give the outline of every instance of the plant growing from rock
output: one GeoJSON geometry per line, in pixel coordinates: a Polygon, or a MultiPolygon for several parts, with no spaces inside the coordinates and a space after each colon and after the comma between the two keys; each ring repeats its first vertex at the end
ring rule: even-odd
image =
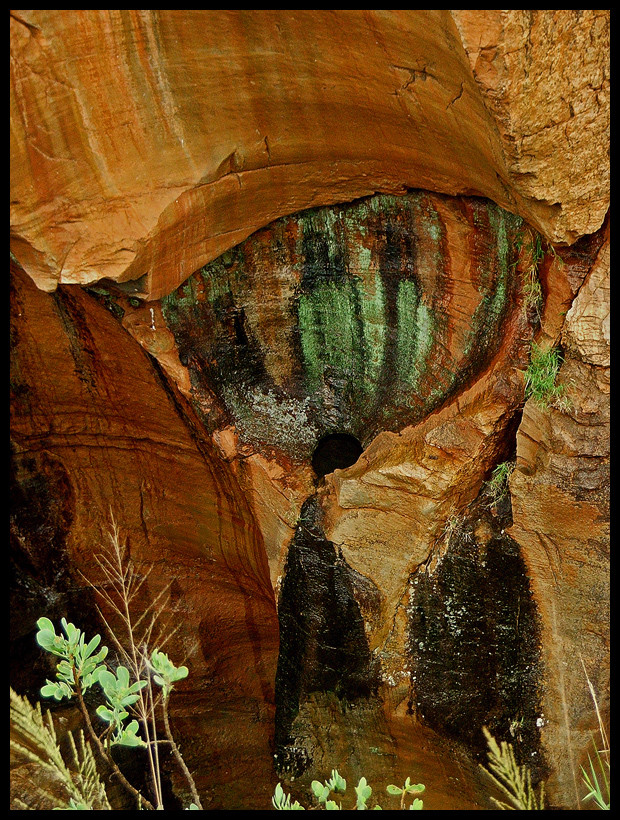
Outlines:
{"type": "Polygon", "coordinates": [[[527,240],[524,245],[526,260],[522,270],[522,286],[525,310],[529,313],[534,313],[540,323],[543,300],[543,291],[539,276],[539,266],[545,255],[540,235],[527,230],[527,240]]]}
{"type": "MultiPolygon", "coordinates": [[[[11,737],[10,746],[18,754],[46,771],[57,788],[52,793],[40,783],[39,789],[50,801],[58,802],[59,792],[66,794],[66,804],[56,808],[67,810],[110,810],[105,790],[100,778],[91,746],[85,740],[83,731],[79,732],[77,744],[71,732],[67,733],[71,754],[70,765],[65,762],[59,746],[52,718],[49,710],[43,716],[40,704],[32,705],[27,698],[20,696],[10,687],[10,720],[22,742],[11,737]]],[[[15,799],[12,804],[19,810],[31,808],[19,799],[15,799]]]]}
{"type": "Polygon", "coordinates": [[[526,399],[531,398],[540,406],[544,408],[554,405],[561,410],[568,409],[569,401],[565,394],[566,389],[564,385],[555,383],[562,361],[561,352],[556,348],[546,348],[539,346],[536,342],[532,342],[530,360],[528,367],[525,372],[525,393],[526,399]]]}
{"type": "MultiPolygon", "coordinates": [[[[322,807],[326,810],[343,810],[343,805],[330,798],[331,794],[345,794],[347,786],[346,780],[334,768],[330,778],[322,783],[317,780],[312,781],[311,788],[320,808],[322,807]]],[[[405,802],[407,795],[413,795],[414,799],[408,808],[412,810],[422,810],[424,801],[415,796],[424,792],[425,788],[424,784],[412,784],[408,776],[402,787],[391,784],[386,787],[387,794],[400,795],[401,799],[399,809],[405,809],[405,802]]],[[[280,783],[278,783],[272,800],[273,807],[279,810],[305,810],[298,801],[291,802],[290,795],[285,794],[280,783]]],[[[367,803],[372,794],[372,789],[363,776],[355,788],[356,802],[351,808],[355,810],[364,810],[368,809],[367,803]]],[[[382,808],[378,803],[372,808],[377,811],[382,808]]]]}
{"type": "Polygon", "coordinates": [[[508,480],[515,467],[515,462],[507,461],[499,464],[495,467],[489,480],[485,483],[484,491],[490,500],[490,506],[495,506],[507,496],[509,491],[508,484],[508,480]]]}
{"type": "Polygon", "coordinates": [[[582,798],[582,802],[593,801],[598,808],[604,810],[610,810],[610,745],[601,716],[595,692],[582,659],[582,664],[590,693],[593,701],[598,719],[601,749],[598,748],[599,744],[594,741],[594,760],[588,752],[588,767],[581,766],[582,780],[588,790],[587,794],[582,798]]]}

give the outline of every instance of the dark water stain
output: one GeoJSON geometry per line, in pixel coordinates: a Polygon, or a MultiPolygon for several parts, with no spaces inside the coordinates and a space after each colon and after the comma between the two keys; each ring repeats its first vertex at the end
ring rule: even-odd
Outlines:
{"type": "Polygon", "coordinates": [[[474,377],[501,345],[504,321],[516,303],[515,240],[521,221],[490,202],[477,198],[447,199],[444,204],[469,222],[469,250],[472,255],[472,284],[480,296],[469,321],[464,349],[454,337],[451,318],[458,315],[447,229],[434,199],[424,192],[414,191],[403,197],[375,196],[344,205],[313,209],[274,222],[194,274],[161,302],[163,315],[176,340],[181,362],[189,369],[195,406],[208,430],[234,423],[241,438],[259,447],[277,446],[295,460],[309,461],[318,437],[339,430],[357,436],[365,447],[377,433],[420,421],[474,377]],[[266,316],[276,310],[283,338],[276,357],[288,355],[284,373],[260,341],[266,316]],[[275,301],[265,316],[254,294],[259,282],[266,299],[275,301]]]}
{"type": "Polygon", "coordinates": [[[38,701],[40,688],[55,669],[55,661],[36,644],[37,619],[45,615],[59,628],[60,617],[65,617],[84,630],[97,622],[89,593],[74,581],[66,541],[75,515],[75,497],[69,476],[61,461],[45,451],[20,452],[12,445],[10,457],[10,512],[9,527],[10,549],[9,579],[10,611],[10,683],[16,691],[38,701]]]}
{"type": "Polygon", "coordinates": [[[279,597],[280,651],[276,676],[276,706],[275,743],[277,767],[289,774],[301,773],[309,763],[302,750],[295,747],[295,739],[291,732],[294,720],[305,697],[314,692],[333,692],[342,702],[351,702],[371,696],[377,689],[377,674],[365,635],[363,618],[355,598],[354,582],[350,570],[331,542],[325,539],[321,524],[321,511],[316,497],[312,496],[303,505],[293,541],[290,546],[279,597]]]}
{"type": "Polygon", "coordinates": [[[510,515],[509,505],[504,511],[506,518],[495,518],[487,511],[480,511],[464,522],[451,538],[449,547],[432,574],[422,570],[414,575],[409,613],[409,652],[412,664],[412,708],[425,723],[440,734],[461,741],[481,759],[486,759],[486,742],[481,730],[485,725],[497,739],[513,743],[518,760],[530,767],[536,780],[546,775],[546,769],[540,748],[540,732],[542,663],[540,653],[540,625],[525,566],[517,543],[502,531],[510,515]],[[474,526],[483,522],[492,534],[485,543],[474,535],[474,526]]]}

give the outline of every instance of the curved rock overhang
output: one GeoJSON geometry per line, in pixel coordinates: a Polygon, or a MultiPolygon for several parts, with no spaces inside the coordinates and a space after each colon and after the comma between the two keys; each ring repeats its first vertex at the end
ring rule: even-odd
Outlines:
{"type": "MultiPolygon", "coordinates": [[[[280,615],[298,616],[298,593],[329,577],[319,613],[331,654],[331,597],[354,618],[350,675],[374,687],[379,658],[384,681],[437,730],[463,736],[473,688],[443,710],[433,698],[448,673],[475,682],[480,667],[493,676],[512,656],[531,670],[532,699],[518,701],[519,682],[506,675],[476,715],[495,708],[506,733],[509,708],[520,709],[532,748],[541,740],[556,769],[552,789],[560,804],[578,800],[565,749],[585,750],[593,712],[585,682],[568,679],[565,668],[581,648],[602,692],[605,688],[605,591],[608,587],[608,444],[598,431],[608,429],[608,225],[599,231],[608,210],[608,13],[593,11],[77,11],[12,11],[11,250],[38,290],[19,280],[14,307],[18,510],[29,527],[39,498],[27,505],[28,490],[65,496],[77,512],[54,508],[53,532],[70,529],[75,558],[93,533],[92,497],[106,502],[122,487],[128,526],[145,536],[147,562],[175,547],[190,567],[183,581],[196,618],[205,583],[213,602],[200,624],[199,680],[238,675],[246,652],[256,663],[247,672],[250,701],[270,713],[278,631],[272,588],[280,592],[280,615]],[[514,446],[523,404],[523,371],[533,335],[566,348],[565,380],[579,384],[572,409],[541,411],[528,401],[514,446]],[[477,655],[453,665],[454,606],[480,614],[465,624],[467,641],[499,643],[503,627],[531,610],[527,646],[506,641],[493,666],[479,667],[477,655]],[[316,497],[310,462],[316,440],[336,430],[358,437],[365,450],[356,465],[326,475],[316,497]],[[524,310],[521,224],[532,242],[538,230],[549,251],[538,270],[546,301],[539,316],[524,310]],[[494,466],[507,457],[518,462],[510,484],[516,519],[479,510],[480,491],[494,466]],[[239,652],[235,663],[214,639],[221,611],[233,612],[239,652]],[[504,572],[520,574],[495,623],[482,616],[504,572]],[[321,525],[315,542],[290,541],[306,499],[321,525]],[[145,420],[159,446],[128,468],[120,449],[141,451],[145,420]],[[153,464],[170,462],[179,441],[187,463],[184,476],[153,464]],[[163,504],[158,491],[162,474],[179,476],[174,492],[163,504]],[[55,421],[64,400],[83,440],[55,421]],[[113,317],[151,354],[124,353],[124,332],[113,317]],[[538,711],[539,660],[546,670],[544,720],[538,711]],[[298,568],[317,548],[323,559],[314,576],[298,568]],[[188,481],[198,488],[188,515],[183,489],[188,481]],[[599,631],[584,648],[582,625],[591,621],[599,631]],[[58,402],[57,364],[70,391],[58,402]],[[137,373],[147,398],[131,388],[137,373]],[[53,455],[30,460],[29,448],[53,455]],[[106,424],[115,444],[103,443],[106,424]],[[532,646],[541,637],[542,661],[532,646]]],[[[317,670],[311,663],[298,691],[312,701],[317,670]]],[[[289,713],[281,727],[291,730],[298,682],[294,678],[289,713]]],[[[313,720],[312,706],[295,727],[301,738],[313,720]]],[[[238,729],[240,740],[255,717],[249,705],[238,729]]],[[[325,657],[321,632],[309,651],[325,657]]]]}
{"type": "Polygon", "coordinates": [[[41,288],[52,291],[59,283],[89,283],[103,278],[127,283],[146,300],[166,296],[194,271],[277,218],[311,207],[347,201],[379,192],[396,194],[415,189],[486,197],[527,220],[550,241],[568,243],[600,228],[608,207],[609,156],[589,150],[593,139],[605,138],[609,127],[608,16],[598,11],[302,10],[78,10],[23,10],[11,15],[11,251],[41,288]]]}

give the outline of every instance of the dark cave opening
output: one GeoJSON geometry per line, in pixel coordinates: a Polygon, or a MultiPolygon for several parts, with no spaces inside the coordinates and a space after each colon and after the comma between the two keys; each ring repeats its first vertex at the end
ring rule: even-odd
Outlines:
{"type": "Polygon", "coordinates": [[[363,452],[363,448],[359,440],[353,435],[346,433],[332,433],[321,437],[312,455],[312,466],[318,478],[321,478],[337,469],[343,469],[353,465],[363,452]]]}

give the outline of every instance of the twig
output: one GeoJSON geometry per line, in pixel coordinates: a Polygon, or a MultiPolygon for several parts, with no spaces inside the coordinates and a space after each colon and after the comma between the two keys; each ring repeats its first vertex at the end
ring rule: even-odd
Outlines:
{"type": "Polygon", "coordinates": [[[163,703],[163,712],[165,732],[173,752],[178,763],[184,773],[190,787],[194,803],[197,805],[198,809],[203,810],[203,808],[192,776],[186,764],[174,739],[170,728],[168,712],[168,698],[164,696],[163,703]]]}

